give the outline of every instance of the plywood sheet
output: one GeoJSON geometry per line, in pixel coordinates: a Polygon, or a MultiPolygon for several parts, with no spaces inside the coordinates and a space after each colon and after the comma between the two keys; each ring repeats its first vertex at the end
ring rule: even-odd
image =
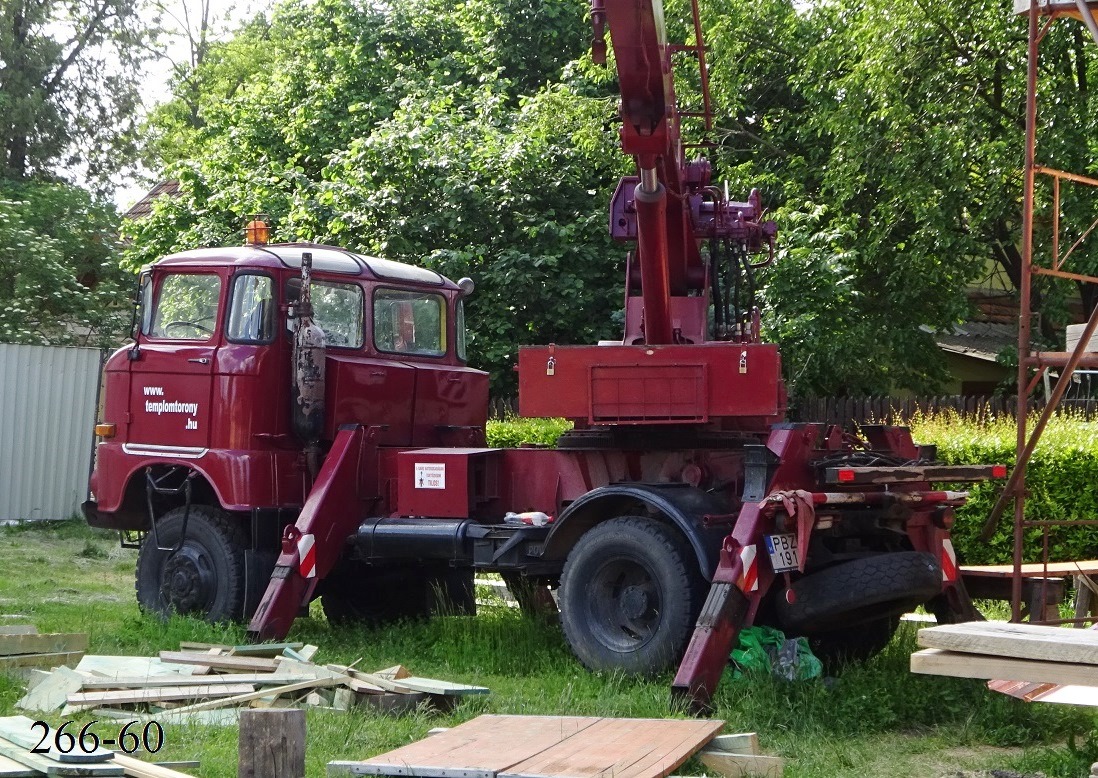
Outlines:
{"type": "Polygon", "coordinates": [[[713,737],[724,726],[722,721],[637,719],[606,718],[600,720],[569,738],[511,766],[498,774],[498,778],[664,778],[713,737]]]}
{"type": "Polygon", "coordinates": [[[362,762],[332,762],[330,774],[410,776],[434,778],[664,778],[722,729],[723,721],[675,720],[485,715],[428,738],[362,762]]]}
{"type": "Polygon", "coordinates": [[[1002,622],[971,622],[926,628],[919,631],[918,640],[920,646],[958,652],[1057,662],[1098,665],[1098,631],[1066,628],[1051,626],[1002,622]]]}
{"type": "Polygon", "coordinates": [[[498,715],[483,715],[449,730],[359,763],[351,774],[407,776],[434,776],[438,778],[493,778],[500,772],[563,741],[590,727],[601,719],[593,717],[537,717],[498,715]]]}

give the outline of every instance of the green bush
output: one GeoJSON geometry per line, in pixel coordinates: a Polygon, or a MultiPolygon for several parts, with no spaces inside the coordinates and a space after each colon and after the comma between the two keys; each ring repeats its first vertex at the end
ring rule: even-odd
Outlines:
{"type": "Polygon", "coordinates": [[[490,447],[516,447],[524,445],[535,445],[554,446],[561,434],[573,427],[570,421],[558,418],[523,418],[515,417],[500,421],[489,421],[487,425],[487,442],[490,447]]]}
{"type": "MultiPolygon", "coordinates": [[[[1027,468],[1025,515],[1029,520],[1098,520],[1098,422],[1089,421],[1066,411],[1051,418],[1027,468]]],[[[961,417],[952,411],[914,418],[910,426],[918,443],[937,444],[939,459],[950,464],[1005,464],[1014,468],[1017,428],[1013,418],[977,419],[961,417]]],[[[972,492],[968,504],[958,511],[952,538],[961,561],[966,564],[1000,564],[1012,561],[1013,545],[1013,503],[1006,511],[991,541],[980,540],[979,535],[1004,482],[997,481],[963,486],[972,492]]],[[[1088,559],[1098,556],[1098,526],[1051,527],[1049,531],[1049,559],[1057,561],[1088,559]]],[[[1043,555],[1043,529],[1029,528],[1025,537],[1024,561],[1039,562],[1043,555]]],[[[1028,422],[1027,429],[1033,430],[1034,418],[1028,422]]]]}

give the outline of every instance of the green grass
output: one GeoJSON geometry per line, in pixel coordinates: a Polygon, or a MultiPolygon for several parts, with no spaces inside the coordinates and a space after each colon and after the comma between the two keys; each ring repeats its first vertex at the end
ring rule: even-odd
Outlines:
{"type": "MultiPolygon", "coordinates": [[[[906,625],[887,651],[866,666],[849,669],[840,678],[788,684],[765,676],[722,680],[715,716],[727,722],[727,731],[757,731],[765,751],[786,757],[788,778],[933,778],[963,770],[1010,769],[1044,773],[1051,778],[1081,777],[1098,757],[1098,721],[1090,710],[1052,705],[1029,704],[987,691],[982,682],[909,674],[906,663],[915,646],[914,629],[906,625]]],[[[321,777],[329,760],[365,758],[424,736],[431,727],[452,726],[482,713],[594,715],[644,717],[681,715],[669,707],[669,677],[648,681],[588,673],[570,654],[557,626],[522,617],[517,611],[500,606],[485,608],[477,618],[449,617],[373,630],[329,628],[314,604],[311,617],[297,621],[289,638],[319,645],[318,661],[352,663],[369,670],[402,663],[418,674],[489,686],[493,694],[468,700],[448,714],[421,712],[398,718],[363,713],[308,710],[307,775],[321,777]]],[[[140,615],[134,602],[132,571],[136,552],[118,548],[114,535],[92,531],[79,523],[0,529],[0,624],[34,623],[43,631],[88,631],[92,653],[146,655],[177,647],[180,640],[241,643],[245,630],[177,618],[165,623],[140,615]]],[[[162,759],[200,759],[199,775],[211,778],[236,775],[237,728],[167,725],[162,759]]],[[[0,675],[0,715],[21,714],[13,705],[23,692],[21,680],[0,675]]],[[[701,774],[704,768],[693,760],[676,771],[681,775],[701,774]]],[[[102,735],[120,725],[100,721],[93,730],[102,735]]],[[[54,728],[64,720],[59,714],[45,717],[54,728]]]]}

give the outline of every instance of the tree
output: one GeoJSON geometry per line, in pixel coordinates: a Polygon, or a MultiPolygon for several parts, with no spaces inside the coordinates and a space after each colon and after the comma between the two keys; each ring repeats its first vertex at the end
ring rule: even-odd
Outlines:
{"type": "Polygon", "coordinates": [[[118,222],[113,208],[96,202],[86,191],[63,184],[6,184],[0,188],[0,342],[55,345],[59,344],[103,346],[113,344],[129,323],[127,302],[132,296],[130,277],[119,268],[114,258],[118,222]]]}
{"type": "Polygon", "coordinates": [[[138,96],[136,81],[139,65],[147,55],[140,46],[146,34],[138,15],[137,0],[75,0],[69,4],[55,0],[0,0],[0,137],[4,146],[0,177],[19,181],[54,170],[56,166],[82,166],[90,180],[105,186],[108,177],[131,159],[134,148],[138,96]]]}

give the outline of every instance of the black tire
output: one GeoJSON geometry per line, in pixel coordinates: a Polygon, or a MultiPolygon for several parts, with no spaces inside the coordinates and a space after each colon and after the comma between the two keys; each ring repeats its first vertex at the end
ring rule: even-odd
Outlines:
{"type": "Polygon", "coordinates": [[[813,652],[822,662],[827,673],[835,673],[846,664],[865,662],[880,652],[889,644],[900,623],[899,616],[891,615],[869,621],[843,629],[808,636],[809,644],[813,652]]]}
{"type": "Polygon", "coordinates": [[[807,635],[831,632],[901,614],[929,600],[939,594],[942,588],[941,568],[933,554],[921,552],[894,552],[856,559],[801,578],[793,584],[794,602],[790,604],[780,592],[775,601],[776,614],[781,629],[791,635],[807,635]]]}
{"type": "Polygon", "coordinates": [[[425,619],[436,613],[475,615],[475,594],[472,570],[445,568],[426,568],[420,565],[377,567],[356,563],[344,563],[325,581],[321,601],[322,608],[329,622],[338,626],[364,625],[378,626],[399,621],[425,619]]]}
{"type": "Polygon", "coordinates": [[[652,675],[668,669],[679,661],[691,636],[702,601],[703,582],[690,547],[673,528],[653,520],[639,517],[619,517],[603,522],[583,535],[569,554],[564,566],[558,600],[564,635],[581,663],[595,671],[622,671],[629,674],[652,675]]]}
{"type": "MultiPolygon", "coordinates": [[[[158,550],[152,532],[146,537],[139,550],[135,578],[135,587],[139,607],[145,612],[165,617],[173,613],[196,616],[210,622],[245,620],[251,616],[246,607],[244,551],[248,547],[243,526],[219,509],[208,506],[190,506],[183,542],[175,552],[158,550]]],[[[184,508],[176,508],[163,515],[157,522],[157,537],[161,547],[175,549],[184,531],[184,508]]]]}

